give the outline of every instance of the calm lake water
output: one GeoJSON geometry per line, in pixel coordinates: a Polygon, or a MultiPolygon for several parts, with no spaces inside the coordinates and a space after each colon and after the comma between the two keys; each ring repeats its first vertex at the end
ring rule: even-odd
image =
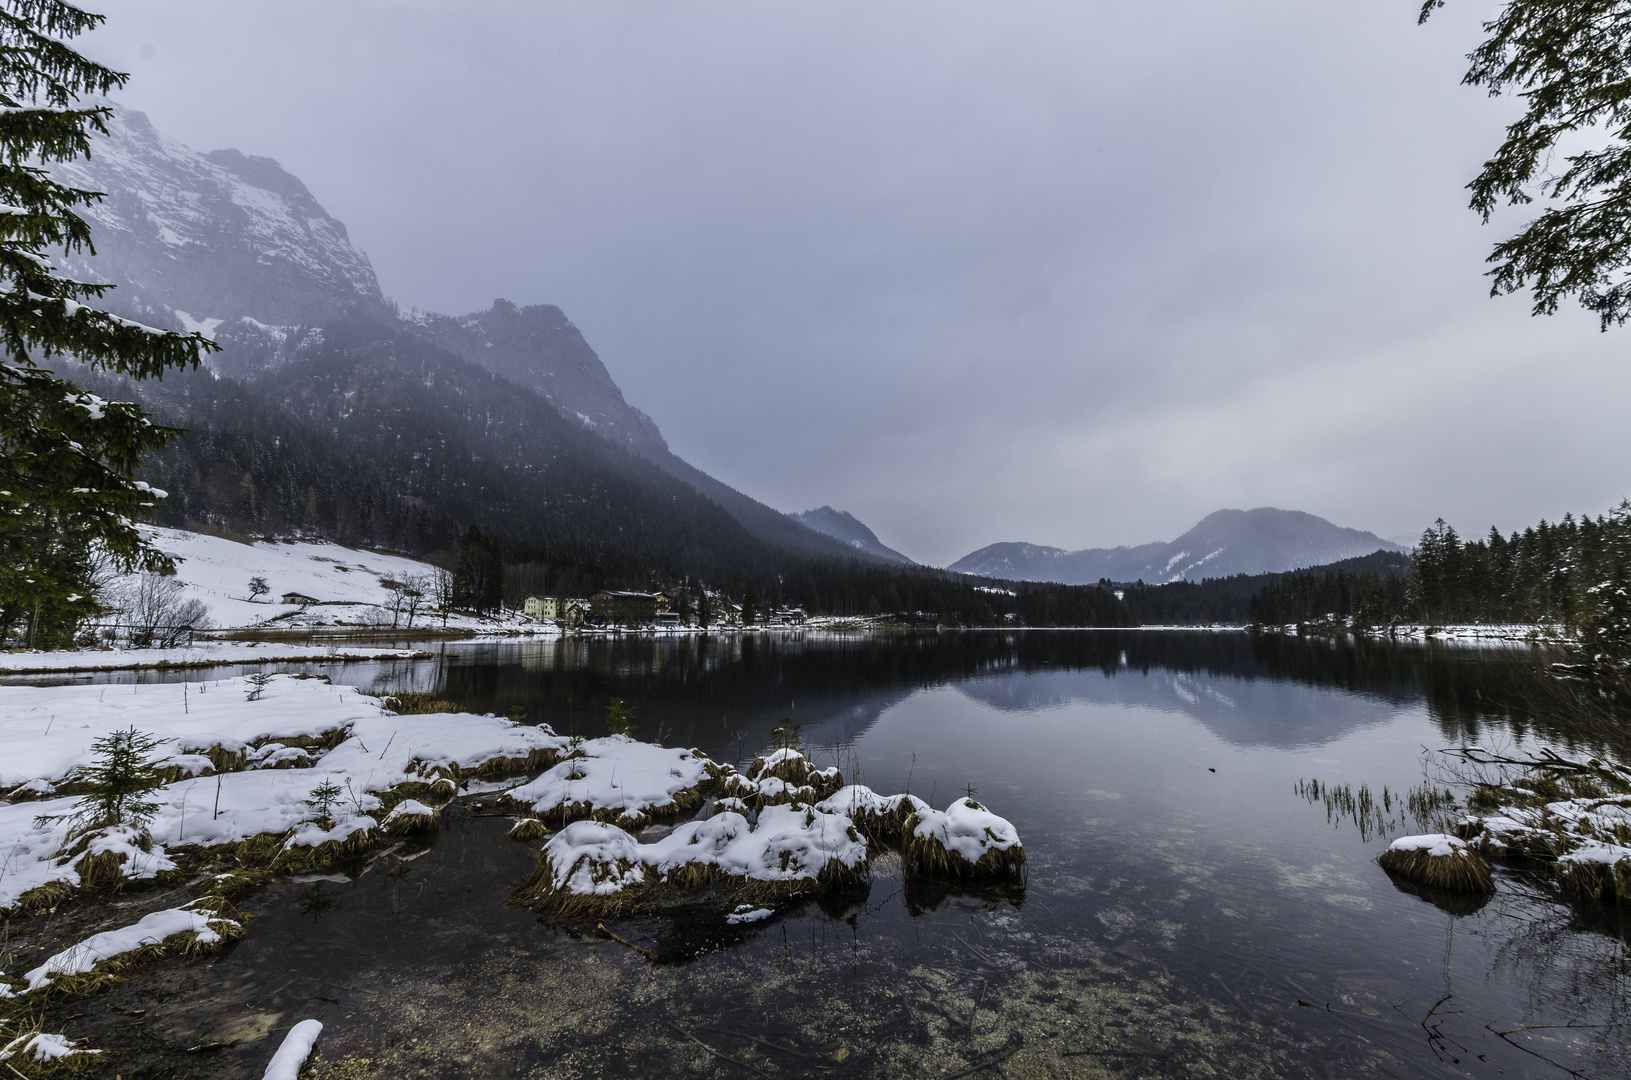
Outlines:
{"type": "MultiPolygon", "coordinates": [[[[1408,819],[1378,839],[1296,794],[1299,779],[1402,793],[1423,781],[1423,750],[1470,741],[1561,739],[1542,716],[1511,717],[1489,704],[1512,660],[1487,650],[1176,632],[955,632],[913,637],[627,638],[449,647],[437,660],[323,669],[366,690],[433,689],[475,712],[513,713],[592,737],[613,695],[631,702],[643,737],[696,746],[720,761],[750,759],[780,717],[795,719],[815,758],[884,793],[908,789],[941,806],[968,790],[1017,825],[1030,857],[1026,887],[991,891],[904,879],[892,856],[876,861],[869,891],[785,908],[767,922],[728,928],[716,903],[609,926],[657,955],[656,963],[580,924],[552,925],[503,905],[504,891],[531,868],[537,847],[507,840],[508,819],[484,815],[480,793],[455,803],[434,845],[377,859],[359,878],[282,883],[257,896],[248,937],[219,959],[114,990],[110,1004],[156,1001],[145,1030],[166,1044],[251,1037],[314,1015],[327,1025],[319,1045],[326,1063],[352,1056],[346,1077],[853,1076],[1166,1077],[1606,1077],[1631,1075],[1631,922],[1612,909],[1571,910],[1533,882],[1503,871],[1489,903],[1442,907],[1396,887],[1374,862],[1389,836],[1417,830],[1408,819]]],[[[173,1061],[182,1074],[258,1076],[273,1043],[263,1040],[173,1061]]]]}

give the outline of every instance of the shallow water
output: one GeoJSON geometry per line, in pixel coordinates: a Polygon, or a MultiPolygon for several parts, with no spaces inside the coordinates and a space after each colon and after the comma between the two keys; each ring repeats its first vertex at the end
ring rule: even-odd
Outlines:
{"type": "MultiPolygon", "coordinates": [[[[1485,905],[1438,905],[1396,888],[1373,861],[1385,844],[1295,794],[1299,778],[1402,792],[1423,780],[1423,747],[1564,737],[1535,716],[1509,717],[1486,703],[1510,660],[1487,651],[1172,632],[1028,632],[901,637],[636,638],[451,647],[434,661],[316,668],[365,689],[431,688],[471,710],[525,715],[566,733],[595,734],[610,696],[632,702],[642,737],[695,745],[721,761],[751,758],[779,717],[794,718],[815,758],[885,793],[908,788],[939,806],[968,791],[1018,826],[1030,857],[1026,887],[988,892],[904,880],[892,858],[875,863],[870,890],[786,908],[765,922],[728,928],[716,902],[608,927],[656,955],[656,963],[584,925],[550,925],[502,905],[503,891],[531,868],[535,848],[506,839],[507,819],[484,816],[481,794],[460,799],[431,846],[378,857],[359,878],[283,883],[257,896],[248,937],[215,962],[155,972],[111,993],[110,1006],[156,1001],[144,1030],[169,1066],[199,1075],[257,1075],[281,1031],[308,1015],[325,1021],[321,1056],[359,1076],[963,1076],[983,1067],[1010,1076],[1631,1076],[1631,924],[1612,909],[1572,910],[1526,879],[1498,870],[1499,893],[1485,905]]],[[[113,1021],[91,1018],[69,1032],[113,1037],[113,1021]]],[[[220,671],[143,677],[210,679],[220,671]]]]}

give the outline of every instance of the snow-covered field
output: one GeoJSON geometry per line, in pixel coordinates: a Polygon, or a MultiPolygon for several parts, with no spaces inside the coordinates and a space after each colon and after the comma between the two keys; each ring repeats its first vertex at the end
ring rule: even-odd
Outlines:
{"type": "MultiPolygon", "coordinates": [[[[201,600],[218,629],[301,629],[313,627],[359,628],[392,627],[391,592],[382,582],[418,582],[425,595],[414,621],[415,630],[442,626],[441,614],[429,615],[434,566],[410,558],[358,550],[319,540],[241,542],[175,529],[152,527],[148,531],[156,546],[174,558],[185,599],[201,600]],[[250,580],[263,577],[270,591],[257,599],[251,597],[250,580]],[[306,605],[281,603],[282,596],[295,592],[318,602],[306,605]]],[[[487,631],[523,626],[552,633],[554,624],[537,624],[514,616],[502,620],[456,615],[449,618],[449,628],[487,631]]],[[[405,612],[397,617],[396,626],[407,629],[405,612]]]]}
{"type": "Polygon", "coordinates": [[[381,700],[316,678],[277,675],[260,685],[245,677],[210,684],[84,685],[50,687],[0,686],[0,786],[17,801],[0,805],[0,910],[11,908],[29,890],[56,880],[74,888],[81,882],[73,861],[59,857],[69,838],[76,799],[54,796],[92,756],[91,743],[99,737],[132,727],[159,740],[158,767],[179,779],[158,789],[150,851],[124,844],[126,877],[153,877],[174,865],[167,852],[175,848],[228,844],[271,833],[293,847],[314,847],[376,830],[383,795],[404,784],[428,784],[444,774],[479,768],[499,759],[525,765],[542,752],[552,760],[568,743],[545,727],[520,726],[502,718],[464,714],[397,716],[385,710],[381,700]],[[329,781],[347,793],[332,808],[328,827],[315,822],[310,792],[329,781]]]}

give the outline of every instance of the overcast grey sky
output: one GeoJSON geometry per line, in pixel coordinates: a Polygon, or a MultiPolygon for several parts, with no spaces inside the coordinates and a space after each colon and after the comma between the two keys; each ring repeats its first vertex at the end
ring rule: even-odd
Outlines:
{"type": "Polygon", "coordinates": [[[495,299],[560,304],[597,349],[630,401],[653,415],[678,454],[784,511],[829,504],[854,512],[894,548],[939,565],[995,540],[1025,540],[1071,548],[1170,539],[1215,508],[1278,505],[1387,535],[1414,534],[1438,515],[1473,533],[1608,507],[1630,492],[1631,329],[1605,334],[1578,308],[1531,320],[1525,298],[1488,299],[1482,258],[1520,219],[1480,226],[1462,190],[1516,108],[1458,83],[1490,3],[1457,1],[1418,29],[1419,0],[1164,0],[1134,5],[1083,0],[773,0],[397,3],[338,0],[90,0],[111,18],[82,44],[133,76],[121,98],[183,143],[272,156],[301,178],[372,259],[385,292],[401,304],[457,314],[495,299]]]}

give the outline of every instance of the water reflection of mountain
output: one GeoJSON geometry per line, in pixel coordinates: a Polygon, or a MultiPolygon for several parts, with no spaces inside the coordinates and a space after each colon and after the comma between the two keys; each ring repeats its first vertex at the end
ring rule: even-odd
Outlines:
{"type": "Polygon", "coordinates": [[[1003,711],[1029,711],[1073,704],[1151,708],[1183,714],[1199,722],[1222,740],[1236,745],[1290,748],[1331,742],[1362,728],[1391,720],[1404,706],[1400,700],[1381,695],[1266,680],[1156,669],[1148,671],[1056,671],[978,678],[957,684],[957,689],[971,699],[1003,711]]]}
{"type": "Polygon", "coordinates": [[[738,746],[751,753],[780,716],[793,718],[810,744],[831,744],[866,729],[887,708],[923,687],[953,685],[999,708],[1032,708],[1058,701],[1090,701],[1171,709],[1190,715],[1232,743],[1283,746],[1315,744],[1382,720],[1423,697],[1446,734],[1475,732],[1482,721],[1523,722],[1492,706],[1487,692],[1494,658],[1484,651],[1373,641],[1308,639],[1241,633],[1135,631],[1031,632],[956,631],[914,635],[732,635],[555,639],[450,647],[438,666],[442,694],[476,711],[526,715],[568,733],[597,734],[611,696],[631,702],[643,737],[661,737],[729,756],[738,746]]]}

